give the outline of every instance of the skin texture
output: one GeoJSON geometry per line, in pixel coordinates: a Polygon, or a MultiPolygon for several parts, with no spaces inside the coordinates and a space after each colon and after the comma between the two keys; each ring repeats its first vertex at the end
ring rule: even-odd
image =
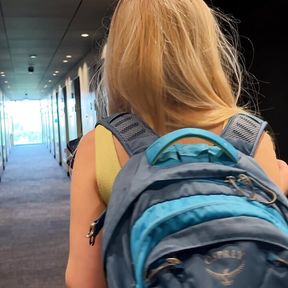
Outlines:
{"type": "Polygon", "coordinates": [[[279,171],[279,181],[280,181],[279,185],[286,195],[288,195],[288,166],[286,162],[282,160],[278,159],[277,160],[277,164],[279,171]]]}
{"type": "MultiPolygon", "coordinates": [[[[71,202],[70,245],[69,258],[66,273],[66,285],[70,288],[106,288],[105,279],[101,259],[101,248],[102,234],[97,238],[94,246],[89,246],[88,240],[85,236],[89,229],[90,223],[106,208],[99,196],[96,180],[95,163],[95,146],[94,131],[91,131],[83,137],[79,145],[72,177],[71,188],[71,202]]],[[[284,192],[288,192],[288,165],[283,161],[277,159],[274,150],[273,142],[268,134],[264,134],[259,144],[256,152],[255,159],[267,174],[284,192]]],[[[116,149],[121,166],[125,164],[128,159],[127,155],[123,148],[118,141],[114,139],[116,149]]],[[[196,140],[184,139],[182,143],[195,143],[196,140]]],[[[219,127],[211,130],[216,133],[220,133],[221,129],[219,127]]]]}
{"type": "Polygon", "coordinates": [[[71,182],[70,217],[70,246],[68,263],[66,271],[66,283],[67,287],[76,288],[89,288],[96,287],[100,288],[105,287],[105,283],[103,271],[101,263],[101,235],[96,239],[95,246],[90,246],[88,240],[85,236],[88,232],[90,224],[94,221],[94,219],[106,208],[99,196],[97,187],[95,169],[95,156],[94,131],[91,131],[81,139],[76,155],[71,182]]]}

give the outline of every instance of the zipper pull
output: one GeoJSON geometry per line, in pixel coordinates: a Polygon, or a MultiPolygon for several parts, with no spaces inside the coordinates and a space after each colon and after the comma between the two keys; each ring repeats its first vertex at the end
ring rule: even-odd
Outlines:
{"type": "Polygon", "coordinates": [[[288,259],[284,259],[277,255],[272,252],[271,251],[268,255],[268,261],[269,261],[276,265],[282,267],[280,266],[288,268],[288,259]]]}
{"type": "Polygon", "coordinates": [[[277,200],[277,194],[272,190],[263,185],[261,182],[250,176],[244,174],[240,174],[239,177],[238,181],[241,183],[242,182],[247,185],[247,183],[250,187],[254,186],[254,184],[264,192],[265,192],[268,197],[267,201],[260,200],[256,198],[256,194],[254,193],[255,198],[251,200],[256,200],[261,203],[266,205],[270,205],[274,204],[277,200]]]}
{"type": "Polygon", "coordinates": [[[161,265],[152,270],[147,276],[147,279],[150,284],[157,274],[166,269],[171,268],[178,268],[183,262],[177,258],[166,258],[165,262],[161,265]]]}
{"type": "Polygon", "coordinates": [[[274,204],[277,200],[277,194],[272,190],[268,188],[261,183],[257,180],[252,177],[249,176],[244,174],[240,174],[237,178],[234,176],[227,176],[225,181],[226,183],[230,183],[234,188],[244,196],[248,197],[251,200],[255,200],[265,205],[270,205],[274,204]],[[254,187],[256,186],[262,190],[268,197],[269,198],[265,201],[266,200],[261,200],[257,198],[257,192],[256,194],[254,187]],[[248,186],[251,192],[250,195],[248,191],[244,191],[239,187],[238,183],[248,186]]]}
{"type": "Polygon", "coordinates": [[[248,176],[244,174],[240,174],[238,177],[237,182],[242,183],[247,186],[249,186],[249,188],[251,192],[251,196],[249,195],[251,200],[257,200],[256,193],[254,189],[254,186],[252,180],[248,176]]]}
{"type": "Polygon", "coordinates": [[[86,238],[89,238],[89,244],[90,246],[94,246],[96,237],[95,233],[96,229],[96,222],[94,222],[90,224],[90,228],[88,234],[87,232],[86,238]]]}
{"type": "Polygon", "coordinates": [[[241,195],[246,196],[247,196],[245,192],[237,185],[237,178],[234,176],[227,176],[225,180],[225,182],[230,184],[234,187],[236,191],[240,192],[241,195]]]}

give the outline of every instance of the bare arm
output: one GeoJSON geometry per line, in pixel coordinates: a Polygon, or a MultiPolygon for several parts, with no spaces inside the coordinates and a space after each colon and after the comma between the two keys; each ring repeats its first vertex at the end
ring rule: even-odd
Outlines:
{"type": "Polygon", "coordinates": [[[90,225],[95,219],[105,208],[105,207],[99,196],[96,183],[95,160],[94,130],[84,136],[81,140],[78,148],[74,165],[71,183],[70,216],[70,240],[69,257],[65,275],[67,288],[95,288],[106,288],[102,264],[101,245],[102,234],[96,238],[95,246],[90,246],[86,237],[90,225]]]}
{"type": "Polygon", "coordinates": [[[279,168],[280,178],[280,186],[283,192],[288,196],[288,166],[286,162],[282,160],[277,160],[278,168],[279,168]]]}
{"type": "Polygon", "coordinates": [[[280,189],[286,194],[288,194],[288,168],[287,164],[283,161],[277,159],[275,151],[273,142],[270,136],[266,133],[264,133],[261,139],[255,154],[255,159],[259,164],[274,183],[279,186],[280,189]]]}

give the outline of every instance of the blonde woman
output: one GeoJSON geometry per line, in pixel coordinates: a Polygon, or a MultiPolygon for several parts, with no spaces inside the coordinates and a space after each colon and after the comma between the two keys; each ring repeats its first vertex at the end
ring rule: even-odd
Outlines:
{"type": "MultiPolygon", "coordinates": [[[[218,134],[222,131],[228,118],[246,109],[237,105],[242,89],[243,68],[239,65],[237,52],[228,37],[223,34],[219,22],[230,23],[227,19],[207,6],[203,0],[120,0],[113,15],[107,43],[104,67],[104,79],[109,98],[109,109],[111,113],[126,111],[135,113],[160,135],[181,127],[195,127],[207,129],[218,134]]],[[[91,222],[106,208],[100,196],[95,177],[95,147],[97,140],[94,136],[94,130],[83,137],[78,148],[72,177],[71,196],[70,253],[66,273],[67,287],[76,288],[105,287],[105,279],[101,259],[101,232],[93,247],[89,246],[85,236],[91,222]]],[[[254,158],[269,176],[283,191],[287,191],[288,168],[285,162],[276,159],[273,143],[269,135],[265,133],[260,141],[254,158]]],[[[122,166],[127,162],[128,156],[115,137],[114,142],[119,161],[122,166]]],[[[184,143],[195,143],[191,139],[184,143]]]]}

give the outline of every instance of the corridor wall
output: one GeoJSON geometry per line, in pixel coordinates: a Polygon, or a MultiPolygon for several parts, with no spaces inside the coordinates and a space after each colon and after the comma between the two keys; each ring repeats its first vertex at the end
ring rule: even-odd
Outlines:
{"type": "Polygon", "coordinates": [[[67,143],[71,140],[78,138],[87,133],[94,128],[97,120],[97,114],[95,105],[96,101],[96,93],[93,85],[91,85],[93,79],[99,63],[99,55],[98,51],[92,51],[81,60],[76,66],[57,83],[43,101],[42,110],[43,139],[45,139],[46,146],[57,161],[68,174],[68,168],[66,164],[67,158],[67,143]]]}

